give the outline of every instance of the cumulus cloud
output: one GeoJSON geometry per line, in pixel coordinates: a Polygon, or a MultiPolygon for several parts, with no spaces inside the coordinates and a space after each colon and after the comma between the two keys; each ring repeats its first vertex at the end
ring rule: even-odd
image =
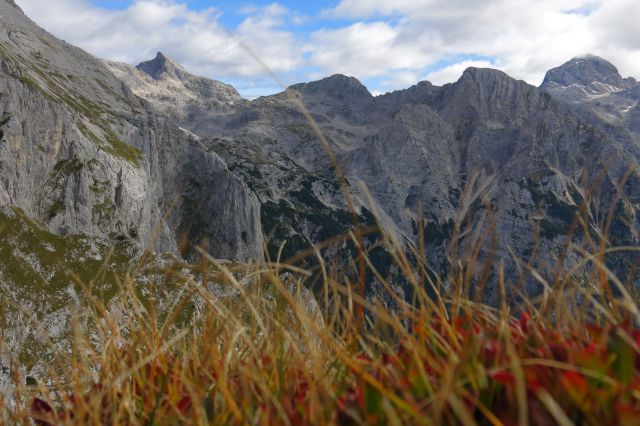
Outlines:
{"type": "MultiPolygon", "coordinates": [[[[92,6],[87,0],[18,0],[19,4],[32,19],[59,37],[74,43],[100,57],[134,64],[152,57],[160,50],[182,63],[193,72],[219,78],[248,78],[264,75],[264,70],[228,32],[220,23],[220,12],[214,8],[198,11],[191,11],[186,4],[168,0],[136,0],[124,10],[109,10],[92,6]]],[[[249,45],[260,46],[260,56],[275,72],[290,72],[301,64],[302,56],[300,45],[291,33],[283,29],[289,11],[280,5],[274,4],[251,10],[251,14],[236,29],[237,36],[249,45]]]]}
{"type": "Polygon", "coordinates": [[[385,22],[363,23],[359,22],[344,28],[333,30],[320,30],[312,34],[309,48],[311,52],[310,63],[320,68],[337,72],[354,75],[364,78],[384,75],[393,70],[407,70],[419,68],[435,58],[427,52],[417,48],[409,43],[399,42],[397,28],[385,22]]]}
{"type": "MultiPolygon", "coordinates": [[[[328,16],[365,20],[370,28],[384,22],[385,28],[385,44],[379,55],[389,58],[386,65],[369,68],[369,74],[384,75],[395,70],[416,71],[455,56],[461,58],[458,62],[428,73],[428,77],[436,83],[446,83],[458,77],[467,65],[493,66],[533,84],[539,84],[547,70],[581,54],[593,53],[609,59],[619,66],[623,74],[640,76],[640,32],[635,28],[640,11],[640,3],[636,0],[414,0],[343,0],[334,8],[324,13],[328,16]],[[483,61],[479,64],[469,61],[469,57],[492,58],[491,62],[483,61]],[[397,61],[397,57],[404,57],[404,62],[397,61]],[[406,54],[417,63],[406,59],[406,54]]],[[[333,52],[340,47],[333,42],[330,34],[323,34],[325,42],[317,44],[315,56],[325,57],[324,50],[333,52]]],[[[348,69],[349,63],[343,60],[353,55],[344,51],[332,56],[342,58],[340,66],[348,69]]],[[[357,50],[357,46],[346,42],[341,50],[357,50]]],[[[374,66],[385,62],[370,60],[374,66]]]]}
{"type": "MultiPolygon", "coordinates": [[[[640,33],[637,29],[637,18],[640,14],[640,2],[632,0],[340,0],[335,7],[310,18],[318,30],[306,35],[298,26],[310,19],[275,3],[265,6],[238,6],[247,18],[234,29],[238,37],[254,49],[267,64],[289,82],[314,78],[335,73],[349,74],[366,81],[375,93],[407,87],[426,77],[439,85],[455,80],[467,66],[491,66],[532,84],[539,84],[547,70],[575,56],[591,53],[605,57],[618,66],[624,76],[640,77],[640,33]]],[[[270,93],[275,86],[265,76],[264,70],[221,26],[221,12],[213,8],[198,11],[190,10],[183,0],[135,0],[125,10],[108,10],[92,6],[89,0],[17,0],[29,16],[55,34],[101,57],[133,63],[150,58],[160,49],[195,73],[223,79],[252,88],[252,94],[270,93]]]]}

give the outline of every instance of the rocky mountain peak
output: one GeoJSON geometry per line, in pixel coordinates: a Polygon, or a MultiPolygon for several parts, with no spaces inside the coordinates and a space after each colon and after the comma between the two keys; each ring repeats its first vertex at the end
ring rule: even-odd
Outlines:
{"type": "Polygon", "coordinates": [[[303,94],[308,94],[323,93],[329,96],[340,99],[357,101],[363,99],[369,100],[374,98],[364,85],[357,78],[339,74],[337,74],[318,81],[291,86],[293,89],[297,90],[303,94]]]}
{"type": "Polygon", "coordinates": [[[604,59],[594,55],[587,55],[574,58],[562,65],[548,71],[541,87],[544,89],[555,86],[569,87],[575,85],[589,87],[595,90],[603,92],[610,92],[625,89],[625,84],[617,68],[612,64],[604,59]]]}
{"type": "Polygon", "coordinates": [[[463,82],[468,80],[473,81],[480,83],[485,83],[493,81],[510,80],[514,80],[509,75],[499,70],[491,68],[486,68],[468,67],[463,73],[458,82],[463,82]]]}
{"type": "Polygon", "coordinates": [[[154,59],[140,63],[136,68],[139,70],[144,72],[156,80],[160,80],[165,76],[173,77],[182,80],[189,73],[180,65],[161,52],[158,52],[154,59]]]}
{"type": "Polygon", "coordinates": [[[492,107],[493,102],[491,98],[512,99],[530,88],[525,82],[516,80],[505,73],[496,69],[471,67],[466,69],[458,81],[450,85],[444,86],[445,92],[459,99],[453,103],[459,106],[468,103],[471,99],[478,101],[483,100],[487,107],[492,107]]]}

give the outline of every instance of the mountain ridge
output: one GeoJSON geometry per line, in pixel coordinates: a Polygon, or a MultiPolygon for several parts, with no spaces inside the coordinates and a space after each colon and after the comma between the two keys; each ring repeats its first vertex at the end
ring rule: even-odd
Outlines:
{"type": "MultiPolygon", "coordinates": [[[[330,162],[291,95],[299,96],[315,119],[346,172],[362,223],[371,222],[370,213],[377,210],[406,241],[416,243],[417,210],[422,205],[430,227],[438,230],[432,261],[440,267],[445,264],[451,222],[464,204],[463,189],[477,172],[493,184],[482,200],[494,206],[495,212],[477,207],[470,212],[472,221],[496,212],[508,212],[498,225],[505,247],[524,255],[533,240],[513,236],[534,232],[540,224],[531,218],[549,213],[545,244],[559,245],[566,219],[555,213],[575,208],[575,198],[567,195],[584,185],[578,172],[587,163],[593,170],[610,163],[608,177],[615,180],[637,155],[635,105],[617,121],[608,119],[601,105],[593,108],[586,97],[566,98],[574,81],[593,83],[592,76],[614,83],[621,90],[607,94],[616,101],[634,99],[634,90],[621,88],[634,82],[628,78],[621,83],[615,68],[592,56],[550,74],[554,87],[537,88],[494,69],[468,68],[456,82],[439,87],[423,81],[410,88],[374,97],[358,79],[341,75],[291,86],[278,94],[249,101],[225,83],[194,75],[161,52],[137,66],[98,60],[59,41],[52,45],[62,53],[54,55],[25,47],[31,39],[11,43],[17,62],[29,70],[5,76],[13,92],[28,90],[35,103],[49,96],[59,105],[72,111],[75,145],[63,134],[61,146],[69,150],[54,163],[32,167],[57,185],[48,196],[25,195],[23,204],[29,215],[38,217],[58,232],[89,232],[102,238],[119,235],[139,241],[148,234],[149,222],[140,228],[134,219],[162,214],[166,197],[179,196],[182,208],[163,226],[164,249],[178,250],[180,239],[194,240],[184,255],[193,256],[196,245],[208,240],[221,257],[260,258],[262,235],[275,235],[271,249],[292,240],[291,251],[330,237],[332,232],[349,231],[351,213],[346,206],[330,162]],[[82,150],[96,151],[110,166],[98,177],[89,168],[82,150]],[[112,123],[105,118],[112,110],[95,106],[91,99],[101,99],[118,111],[112,123]],[[83,74],[76,66],[86,62],[101,75],[83,74]],[[105,182],[100,194],[91,189],[90,181],[105,182]],[[362,181],[371,189],[372,199],[354,183],[362,181]],[[234,220],[228,202],[244,214],[234,220]],[[74,84],[62,76],[73,71],[74,84]],[[395,158],[391,168],[384,166],[388,158],[395,158]],[[80,214],[74,206],[89,204],[80,214]],[[39,208],[29,208],[38,197],[39,208]],[[556,205],[551,210],[541,199],[556,205]],[[235,188],[225,195],[224,187],[235,188]]],[[[1,129],[5,140],[19,130],[10,116],[1,129]]],[[[15,205],[6,188],[0,188],[0,199],[15,205]]],[[[42,31],[25,20],[25,33],[42,31]]],[[[57,125],[45,122],[45,129],[51,133],[57,125]]],[[[3,107],[3,116],[11,113],[12,104],[3,107]]],[[[23,190],[17,182],[11,191],[23,190]]]]}
{"type": "MultiPolygon", "coordinates": [[[[241,103],[227,113],[191,110],[191,119],[179,123],[201,137],[204,144],[213,147],[257,194],[261,201],[263,223],[274,224],[273,215],[286,220],[287,226],[274,234],[281,237],[274,246],[290,239],[308,243],[319,242],[328,232],[320,224],[325,221],[340,231],[348,231],[349,221],[336,219],[350,215],[336,187],[330,164],[300,112],[290,98],[293,93],[305,104],[327,138],[350,182],[364,181],[373,196],[374,206],[356,186],[351,186],[359,213],[375,211],[384,219],[386,226],[411,242],[416,240],[417,209],[424,205],[430,232],[429,249],[435,254],[429,259],[442,270],[446,257],[447,236],[463,201],[460,196],[469,178],[479,172],[491,183],[485,201],[496,206],[496,212],[478,210],[471,212],[474,221],[502,211],[498,225],[501,242],[500,256],[508,257],[509,249],[525,255],[533,241],[521,236],[542,232],[547,254],[537,261],[553,265],[552,247],[559,247],[570,219],[564,212],[577,210],[576,191],[584,185],[579,171],[587,163],[594,169],[609,167],[610,179],[617,179],[639,154],[632,129],[604,120],[596,110],[578,109],[561,96],[512,78],[500,70],[469,67],[456,82],[439,87],[423,81],[409,88],[375,97],[356,78],[336,75],[312,82],[293,85],[280,93],[241,103]],[[296,172],[274,171],[273,166],[283,162],[296,172]],[[264,159],[258,160],[242,151],[263,152],[264,159]]],[[[601,58],[591,57],[590,61],[601,62],[601,58]]],[[[272,235],[271,229],[265,229],[265,235],[272,235]]]]}
{"type": "Polygon", "coordinates": [[[146,73],[156,80],[162,79],[162,74],[167,74],[173,77],[180,79],[184,78],[187,72],[185,68],[172,60],[161,52],[158,51],[155,58],[147,61],[142,62],[135,67],[138,69],[146,73]]]}

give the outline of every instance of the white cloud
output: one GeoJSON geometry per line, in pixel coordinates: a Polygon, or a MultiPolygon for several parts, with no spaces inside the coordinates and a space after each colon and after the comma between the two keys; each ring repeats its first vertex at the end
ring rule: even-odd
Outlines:
{"type": "Polygon", "coordinates": [[[383,24],[385,39],[377,47],[378,57],[370,53],[364,62],[358,43],[351,43],[342,29],[333,31],[344,44],[337,43],[330,32],[323,33],[315,48],[314,57],[326,59],[320,62],[324,67],[331,68],[330,59],[336,60],[335,67],[354,70],[355,75],[362,68],[366,68],[365,76],[386,76],[398,72],[416,72],[453,57],[461,57],[460,62],[428,74],[429,78],[440,84],[456,80],[467,65],[475,65],[468,58],[492,58],[493,65],[483,60],[478,65],[498,67],[514,77],[538,85],[546,71],[584,53],[593,53],[611,60],[621,68],[622,74],[640,76],[640,33],[637,29],[637,19],[640,15],[640,3],[636,0],[364,0],[343,0],[333,9],[324,13],[328,16],[364,20],[368,21],[362,32],[383,24]]]}
{"type": "MultiPolygon", "coordinates": [[[[237,7],[247,17],[235,30],[239,37],[255,50],[270,67],[289,81],[315,78],[336,73],[348,74],[374,83],[371,91],[385,91],[407,87],[424,75],[438,84],[454,81],[468,65],[496,67],[519,79],[538,85],[547,70],[581,54],[591,53],[605,57],[618,66],[624,76],[640,77],[640,32],[636,29],[640,14],[639,0],[342,0],[334,8],[310,19],[275,3],[262,7],[237,7]],[[303,35],[297,26],[310,20],[316,25],[327,19],[325,28],[303,35]],[[345,18],[349,23],[335,28],[345,18]],[[451,63],[451,58],[460,58],[456,63],[451,63]]],[[[55,34],[101,57],[134,63],[153,57],[157,50],[162,50],[197,74],[239,82],[244,81],[258,93],[260,88],[251,84],[258,82],[271,92],[273,85],[264,80],[264,70],[239,44],[231,39],[220,23],[220,12],[213,8],[201,11],[190,10],[181,0],[136,0],[126,10],[118,11],[96,8],[86,0],[17,0],[29,16],[55,34]]]]}
{"type": "Polygon", "coordinates": [[[363,78],[384,75],[394,70],[407,70],[419,68],[433,59],[428,52],[420,50],[408,43],[399,43],[397,28],[385,22],[375,22],[371,23],[357,23],[350,26],[334,30],[321,30],[312,34],[309,49],[311,50],[310,63],[320,68],[336,72],[353,75],[363,78]]]}
{"type": "MultiPolygon", "coordinates": [[[[153,57],[159,49],[196,73],[219,78],[250,78],[264,75],[264,70],[227,31],[219,22],[220,13],[214,8],[195,12],[189,9],[185,4],[170,0],[135,0],[126,10],[108,10],[95,7],[85,0],[18,0],[19,4],[32,19],[59,37],[79,46],[100,57],[134,64],[153,57]]],[[[257,8],[237,27],[237,35],[249,45],[258,46],[261,57],[275,72],[290,72],[301,64],[302,54],[299,45],[292,34],[282,29],[288,10],[279,5],[273,4],[262,8],[257,8]]]]}

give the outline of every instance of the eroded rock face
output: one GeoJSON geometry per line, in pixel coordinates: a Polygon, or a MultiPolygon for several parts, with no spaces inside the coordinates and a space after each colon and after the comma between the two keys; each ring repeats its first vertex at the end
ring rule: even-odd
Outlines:
{"type": "MultiPolygon", "coordinates": [[[[603,59],[595,56],[587,56],[573,59],[563,65],[548,72],[543,83],[540,88],[554,97],[569,103],[581,114],[590,113],[596,115],[601,122],[607,123],[629,132],[636,142],[640,144],[640,84],[632,77],[623,79],[615,66],[603,59]]],[[[594,124],[598,126],[597,120],[594,124]]]]}
{"type": "Polygon", "coordinates": [[[591,89],[594,93],[615,92],[625,88],[625,82],[615,66],[609,62],[599,57],[591,55],[574,58],[561,66],[548,71],[542,84],[543,87],[557,85],[562,87],[577,86],[591,89]]]}
{"type": "Polygon", "coordinates": [[[215,114],[227,111],[239,103],[246,102],[233,87],[217,81],[195,76],[187,72],[181,65],[177,64],[160,52],[154,59],[142,63],[135,67],[127,64],[105,61],[105,65],[119,78],[139,96],[152,102],[154,106],[164,114],[170,116],[177,122],[184,123],[201,119],[204,113],[215,114]]]}
{"type": "MultiPolygon", "coordinates": [[[[271,238],[271,255],[286,241],[287,255],[352,228],[353,219],[329,158],[294,100],[301,99],[321,129],[344,172],[353,197],[358,223],[373,223],[371,212],[376,211],[387,227],[412,244],[424,233],[434,268],[443,273],[454,221],[462,216],[496,229],[492,251],[505,258],[515,255],[537,265],[554,264],[589,185],[605,170],[587,215],[592,226],[600,224],[606,206],[617,202],[615,184],[638,159],[638,82],[622,78],[613,65],[595,56],[575,59],[549,72],[541,90],[496,70],[470,68],[456,83],[438,87],[424,81],[408,89],[375,97],[355,78],[337,75],[315,82],[295,85],[277,95],[246,101],[229,85],[193,75],[161,53],[138,66],[101,62],[37,29],[17,8],[3,2],[6,8],[3,45],[2,152],[3,157],[0,201],[17,205],[58,233],[83,232],[103,237],[124,236],[145,245],[157,234],[157,250],[178,250],[187,257],[196,257],[196,246],[206,246],[217,257],[244,259],[260,258],[262,232],[271,238]],[[164,218],[154,233],[155,217],[164,218]],[[422,212],[426,229],[418,229],[422,212]]],[[[632,228],[640,195],[632,182],[620,208],[632,228]]]]}
{"type": "MultiPolygon", "coordinates": [[[[241,260],[262,259],[260,208],[256,196],[229,172],[225,162],[215,154],[207,152],[193,135],[179,129],[155,107],[138,97],[99,60],[41,30],[15,6],[2,0],[0,4],[0,204],[16,206],[57,234],[84,234],[105,239],[130,239],[140,247],[160,251],[177,251],[177,239],[183,238],[184,229],[196,227],[190,220],[206,216],[199,238],[184,242],[188,251],[205,239],[211,241],[207,248],[214,257],[241,260]],[[197,200],[187,199],[178,183],[187,181],[200,182],[201,188],[192,194],[197,200]]],[[[206,81],[197,93],[210,98],[212,89],[206,81]]],[[[172,75],[179,76],[177,67],[172,75]]]]}
{"type": "MultiPolygon", "coordinates": [[[[598,206],[589,218],[595,226],[601,219],[598,212],[616,199],[614,186],[639,156],[631,124],[607,122],[598,112],[577,109],[546,89],[540,90],[495,70],[470,68],[456,83],[437,88],[426,81],[408,89],[374,97],[354,78],[338,75],[317,82],[295,85],[276,95],[238,103],[225,111],[190,110],[190,118],[179,123],[202,139],[202,143],[222,156],[240,178],[256,191],[261,202],[266,234],[271,234],[274,223],[287,224],[287,232],[276,232],[281,241],[296,241],[295,247],[330,237],[329,227],[336,234],[353,226],[331,163],[292,98],[297,97],[305,104],[327,139],[347,177],[362,222],[371,221],[369,212],[375,210],[388,228],[412,243],[423,233],[430,251],[429,257],[436,270],[446,271],[446,254],[455,220],[461,211],[477,224],[494,222],[496,241],[493,251],[501,258],[510,258],[512,254],[536,266],[556,264],[575,215],[590,183],[606,168],[604,181],[597,189],[598,206]],[[464,190],[476,176],[472,198],[465,198],[464,190]],[[417,230],[419,211],[424,215],[425,230],[417,230]],[[369,189],[362,192],[359,181],[369,189]]],[[[632,79],[623,80],[613,66],[600,59],[590,57],[551,71],[546,84],[551,87],[586,85],[580,92],[611,94],[635,91],[632,79]]],[[[587,96],[574,101],[580,104],[592,98],[587,96]]],[[[158,73],[145,65],[151,76],[158,73]]],[[[628,207],[635,212],[635,201],[628,207]]]]}
{"type": "MultiPolygon", "coordinates": [[[[88,300],[70,272],[109,302],[115,290],[114,273],[123,278],[137,263],[144,248],[174,259],[200,260],[199,247],[214,257],[238,261],[262,261],[263,243],[259,201],[255,194],[229,170],[226,161],[203,145],[198,137],[178,127],[169,112],[138,97],[99,60],[37,28],[14,3],[0,0],[0,302],[3,317],[0,326],[0,394],[9,402],[16,374],[40,378],[55,354],[68,352],[73,312],[80,312],[82,319],[89,315],[88,300]]],[[[172,306],[182,289],[168,291],[148,275],[135,282],[142,294],[154,300],[159,312],[172,306]]],[[[186,94],[211,98],[216,85],[190,78],[186,94]]],[[[236,98],[231,88],[204,106],[236,98]]],[[[177,67],[168,79],[180,76],[177,67]]]]}

